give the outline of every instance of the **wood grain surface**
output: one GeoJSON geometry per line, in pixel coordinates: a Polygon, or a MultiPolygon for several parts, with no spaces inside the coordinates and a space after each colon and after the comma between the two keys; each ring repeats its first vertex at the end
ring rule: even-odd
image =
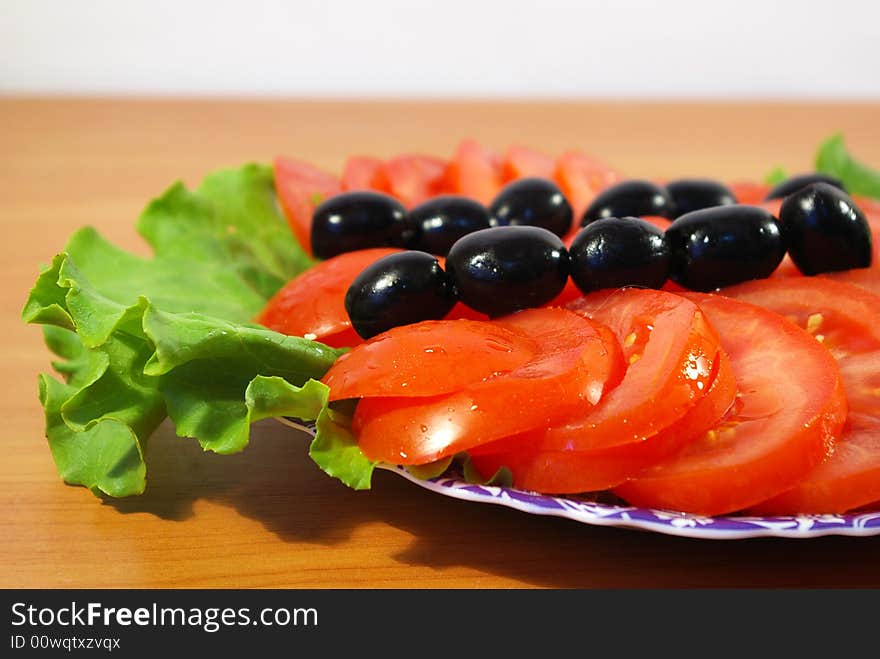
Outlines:
{"type": "Polygon", "coordinates": [[[386,588],[810,586],[880,586],[880,538],[765,539],[734,541],[689,540],[638,532],[591,527],[562,519],[532,516],[507,509],[453,500],[424,491],[389,473],[378,473],[371,491],[354,493],[321,472],[307,458],[305,440],[271,421],[259,424],[247,451],[233,457],[207,454],[163,425],[148,446],[149,490],[139,498],[101,501],[84,489],[60,483],[46,445],[36,387],[36,374],[49,366],[39,330],[19,322],[20,309],[41,263],[49,261],[76,228],[90,223],[119,245],[147,254],[133,227],[144,204],[178,178],[192,185],[211,169],[286,153],[338,172],[348,153],[386,156],[410,150],[449,156],[460,138],[474,136],[497,148],[515,142],[555,152],[575,146],[600,156],[632,176],[661,177],[696,175],[733,179],[758,179],[778,164],[793,172],[810,170],[815,145],[831,132],[842,130],[858,157],[880,164],[880,105],[471,103],[222,101],[220,100],[0,99],[0,218],[3,227],[0,434],[0,587],[305,587],[386,588]]]}

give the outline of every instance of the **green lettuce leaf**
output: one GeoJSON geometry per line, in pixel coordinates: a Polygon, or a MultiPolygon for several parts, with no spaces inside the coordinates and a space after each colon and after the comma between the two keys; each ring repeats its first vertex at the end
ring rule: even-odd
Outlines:
{"type": "Polygon", "coordinates": [[[849,154],[842,134],[835,134],[821,144],[816,155],[816,171],[838,178],[850,194],[876,198],[880,199],[880,171],[869,167],[856,160],[849,154]]]}
{"type": "Polygon", "coordinates": [[[788,177],[785,169],[781,166],[777,166],[764,177],[764,183],[771,186],[775,186],[785,181],[788,177]]]}
{"type": "Polygon", "coordinates": [[[170,418],[180,436],[196,437],[204,449],[226,454],[241,451],[248,443],[251,423],[270,416],[287,416],[316,421],[317,435],[309,452],[321,468],[355,488],[368,487],[374,465],[363,456],[350,434],[348,418],[328,408],[328,388],[318,380],[342,352],[303,338],[284,336],[250,322],[271,296],[287,281],[312,263],[293,238],[275,204],[270,168],[250,164],[238,170],[224,170],[208,176],[196,192],[176,184],[146,207],[137,228],[154,249],[153,258],[140,258],[107,242],[91,227],[75,232],[65,249],[40,274],[21,312],[25,322],[42,324],[47,345],[58,358],[52,364],[64,381],[42,374],[38,391],[45,410],[47,440],[61,478],[113,497],[142,493],[146,487],[149,437],[165,418],[170,418]]]}

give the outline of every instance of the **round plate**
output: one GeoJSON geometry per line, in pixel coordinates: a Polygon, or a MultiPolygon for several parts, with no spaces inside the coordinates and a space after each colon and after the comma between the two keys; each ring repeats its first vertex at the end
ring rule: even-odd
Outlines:
{"type": "MultiPolygon", "coordinates": [[[[716,539],[740,539],[760,537],[808,538],[829,535],[865,536],[880,535],[880,510],[843,514],[802,515],[792,516],[725,516],[709,517],[608,503],[583,497],[551,496],[505,487],[481,485],[466,482],[452,469],[444,475],[428,480],[419,479],[400,466],[380,465],[381,468],[392,472],[427,490],[456,499],[501,505],[531,514],[563,517],[581,523],[599,526],[610,526],[693,538],[716,539]]],[[[313,427],[281,420],[292,426],[314,435],[313,427]]]]}

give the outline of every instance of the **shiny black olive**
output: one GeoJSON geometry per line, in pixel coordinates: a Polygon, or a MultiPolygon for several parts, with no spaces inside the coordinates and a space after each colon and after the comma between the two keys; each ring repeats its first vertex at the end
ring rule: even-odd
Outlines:
{"type": "Polygon", "coordinates": [[[581,222],[581,226],[585,226],[591,222],[608,217],[649,216],[658,216],[672,218],[675,214],[673,202],[669,193],[664,188],[646,180],[629,180],[604,189],[594,200],[586,210],[581,222]]]}
{"type": "Polygon", "coordinates": [[[666,239],[672,255],[671,278],[686,288],[699,291],[708,291],[749,280],[768,277],[778,266],[785,254],[785,246],[780,225],[768,211],[756,206],[737,205],[715,207],[691,212],[676,219],[666,231],[666,239]]]}
{"type": "Polygon", "coordinates": [[[559,236],[563,236],[572,228],[573,212],[571,206],[558,186],[551,180],[539,178],[525,178],[514,181],[503,188],[493,201],[489,208],[493,226],[538,226],[549,230],[559,236]]]}
{"type": "Polygon", "coordinates": [[[599,289],[632,286],[659,288],[667,281],[670,265],[670,253],[663,231],[653,225],[638,218],[608,218],[596,221],[581,229],[569,248],[571,278],[581,291],[585,293],[599,289]]]}
{"type": "Polygon", "coordinates": [[[568,278],[569,256],[560,238],[545,228],[529,226],[507,226],[486,229],[469,234],[458,240],[450,250],[446,262],[446,268],[454,283],[461,301],[471,308],[494,317],[527,308],[540,306],[550,301],[562,291],[568,278]]]}
{"type": "Polygon", "coordinates": [[[405,251],[381,258],[363,270],[348,288],[344,300],[345,308],[355,330],[362,338],[367,339],[397,326],[428,320],[443,318],[455,304],[457,300],[452,280],[443,270],[434,256],[420,251],[405,251]]]}
{"type": "Polygon", "coordinates": [[[802,273],[808,275],[872,266],[872,234],[865,215],[845,192],[827,183],[815,183],[802,188],[785,199],[780,210],[780,219],[790,255],[795,264],[802,273]]]}
{"type": "Polygon", "coordinates": [[[809,173],[791,177],[780,183],[771,189],[765,197],[765,201],[786,197],[810,184],[819,182],[829,184],[841,190],[846,191],[843,183],[838,179],[831,176],[818,173],[809,173]]]}
{"type": "Polygon", "coordinates": [[[312,253],[319,258],[326,259],[339,254],[366,248],[393,246],[403,247],[409,237],[406,209],[393,197],[375,192],[359,191],[345,193],[331,197],[319,205],[314,211],[311,232],[312,253]]]}
{"type": "Polygon", "coordinates": [[[677,217],[693,211],[716,206],[732,205],[738,203],[734,194],[726,185],[710,179],[681,179],[667,183],[666,188],[672,199],[677,217]]]}
{"type": "Polygon", "coordinates": [[[490,218],[487,209],[477,201],[463,196],[447,195],[434,198],[412,209],[409,214],[409,223],[414,232],[409,247],[433,254],[445,256],[455,241],[471,232],[490,227],[490,218]]]}

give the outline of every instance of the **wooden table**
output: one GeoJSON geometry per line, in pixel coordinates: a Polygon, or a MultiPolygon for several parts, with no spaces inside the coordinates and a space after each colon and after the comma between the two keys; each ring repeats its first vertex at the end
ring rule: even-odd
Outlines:
{"type": "Polygon", "coordinates": [[[759,178],[779,164],[794,172],[810,170],[815,145],[832,131],[843,130],[858,156],[880,164],[880,105],[779,105],[499,104],[154,101],[0,99],[0,218],[3,224],[2,355],[0,526],[0,587],[476,587],[880,586],[880,538],[763,539],[726,542],[687,539],[582,525],[568,520],[532,516],[504,508],[467,503],[432,494],[382,471],[369,492],[353,492],[322,473],[307,459],[305,442],[291,441],[288,430],[272,422],[261,423],[245,453],[226,457],[202,453],[195,441],[178,439],[166,424],[151,441],[148,493],[142,497],[103,503],[85,490],[60,483],[45,443],[35,375],[49,366],[39,330],[18,321],[21,306],[42,262],[47,262],[76,227],[92,223],[114,242],[146,254],[132,224],[145,202],[179,177],[192,185],[213,168],[290,154],[338,171],[349,152],[386,156],[408,150],[448,155],[462,136],[474,136],[495,147],[517,142],[555,152],[574,146],[591,151],[633,176],[705,175],[726,179],[759,178]]]}

